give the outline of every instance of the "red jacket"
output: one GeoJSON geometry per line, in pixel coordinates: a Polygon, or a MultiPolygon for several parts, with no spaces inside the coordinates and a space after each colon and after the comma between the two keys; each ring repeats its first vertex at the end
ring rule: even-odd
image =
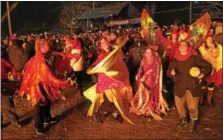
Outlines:
{"type": "Polygon", "coordinates": [[[1,58],[1,79],[3,80],[4,79],[8,79],[8,72],[11,71],[12,71],[13,78],[14,77],[16,77],[16,72],[12,65],[6,60],[3,58],[1,58]]]}

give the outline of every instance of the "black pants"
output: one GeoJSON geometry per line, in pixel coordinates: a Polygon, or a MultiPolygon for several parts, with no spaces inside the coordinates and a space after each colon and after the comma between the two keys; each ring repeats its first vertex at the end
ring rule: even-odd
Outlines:
{"type": "Polygon", "coordinates": [[[85,74],[84,71],[76,71],[74,72],[77,80],[77,82],[79,86],[79,88],[82,88],[83,80],[85,78],[85,74]]]}
{"type": "Polygon", "coordinates": [[[50,109],[51,111],[51,103],[49,99],[47,98],[45,90],[44,90],[42,85],[40,84],[39,83],[40,89],[42,93],[45,97],[46,101],[47,102],[43,103],[39,101],[36,106],[36,116],[35,127],[38,129],[43,129],[44,124],[44,120],[45,121],[50,118],[51,118],[50,109]]]}
{"type": "Polygon", "coordinates": [[[44,120],[45,121],[51,117],[50,111],[51,107],[51,103],[49,102],[46,103],[48,104],[43,104],[39,102],[38,102],[36,106],[36,118],[35,127],[38,129],[43,129],[44,124],[44,120]]]}

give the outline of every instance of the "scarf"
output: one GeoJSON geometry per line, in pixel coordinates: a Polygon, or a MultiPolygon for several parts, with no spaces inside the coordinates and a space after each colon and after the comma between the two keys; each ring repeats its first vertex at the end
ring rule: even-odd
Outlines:
{"type": "Polygon", "coordinates": [[[188,48],[188,51],[186,55],[181,55],[180,51],[181,50],[177,49],[176,50],[174,57],[175,58],[180,61],[184,61],[191,57],[193,54],[193,49],[192,48],[188,48]]]}

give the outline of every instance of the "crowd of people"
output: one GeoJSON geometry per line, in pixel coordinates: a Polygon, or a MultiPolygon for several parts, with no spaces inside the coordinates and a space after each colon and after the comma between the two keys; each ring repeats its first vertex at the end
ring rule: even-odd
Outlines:
{"type": "Polygon", "coordinates": [[[14,110],[13,101],[13,96],[17,96],[26,97],[35,106],[36,112],[35,128],[38,135],[44,133],[44,125],[58,121],[56,118],[52,117],[50,111],[52,102],[57,99],[65,99],[64,95],[59,90],[71,86],[78,88],[81,94],[91,101],[87,115],[99,123],[103,123],[106,117],[111,115],[114,120],[121,123],[125,120],[131,124],[135,123],[129,116],[130,113],[143,116],[149,119],[162,120],[164,115],[168,113],[169,108],[176,107],[180,119],[178,127],[185,127],[189,121],[191,133],[196,130],[199,114],[198,105],[206,105],[210,107],[214,105],[213,99],[215,87],[222,87],[222,23],[218,22],[213,22],[213,24],[209,29],[208,33],[195,44],[190,42],[190,28],[184,25],[179,26],[175,25],[161,27],[157,26],[153,27],[155,32],[153,40],[147,41],[144,36],[141,28],[121,29],[105,29],[98,31],[83,33],[75,31],[71,34],[47,34],[20,36],[13,34],[12,36],[2,39],[1,50],[1,68],[2,96],[8,96],[7,111],[10,115],[12,124],[21,127],[18,116],[14,110]],[[185,102],[188,105],[190,120],[187,120],[185,102]],[[9,87],[10,83],[17,85],[14,89],[9,87]],[[90,82],[91,87],[86,89],[90,82]]]}

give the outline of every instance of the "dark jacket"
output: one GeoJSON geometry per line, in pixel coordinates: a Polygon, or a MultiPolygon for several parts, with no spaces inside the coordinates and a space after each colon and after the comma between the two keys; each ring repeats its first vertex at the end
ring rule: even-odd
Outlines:
{"type": "Polygon", "coordinates": [[[20,67],[21,61],[22,55],[23,57],[23,52],[22,48],[21,48],[17,46],[12,46],[14,47],[10,47],[9,50],[8,55],[10,63],[14,66],[17,72],[21,72],[22,70],[20,67]]]}
{"type": "Polygon", "coordinates": [[[198,78],[193,78],[195,77],[190,76],[189,71],[192,67],[196,66],[199,67],[204,75],[204,79],[211,73],[212,69],[211,65],[198,55],[194,55],[184,61],[180,61],[175,58],[170,64],[168,70],[167,69],[167,74],[170,78],[171,77],[173,76],[169,72],[173,69],[175,69],[176,73],[176,76],[174,76],[175,79],[174,94],[179,97],[183,97],[185,95],[186,91],[186,90],[190,90],[194,98],[195,97],[199,97],[203,95],[200,85],[198,78]]]}
{"type": "Polygon", "coordinates": [[[28,41],[30,42],[27,42],[25,46],[23,55],[22,56],[20,65],[19,69],[22,70],[24,69],[25,65],[30,59],[32,57],[35,55],[35,51],[34,42],[32,41],[28,41]]]}

